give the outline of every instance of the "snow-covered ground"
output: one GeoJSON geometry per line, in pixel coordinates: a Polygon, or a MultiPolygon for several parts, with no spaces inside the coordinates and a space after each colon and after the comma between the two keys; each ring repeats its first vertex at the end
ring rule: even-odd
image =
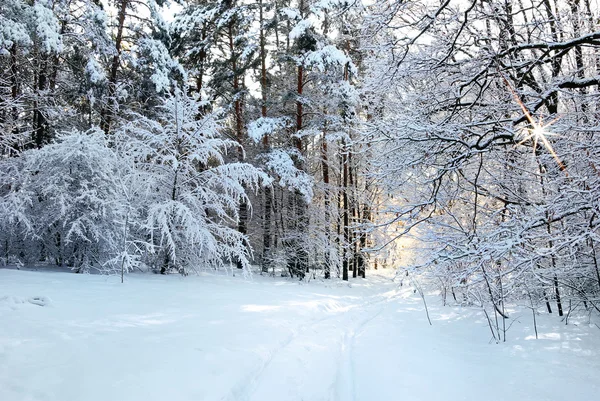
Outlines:
{"type": "Polygon", "coordinates": [[[312,282],[304,285],[294,281],[255,276],[251,279],[207,274],[183,278],[178,276],[130,275],[122,285],[116,277],[50,272],[0,270],[0,400],[87,401],[115,401],[244,400],[267,401],[304,400],[378,401],[531,400],[557,400],[597,401],[600,393],[600,328],[582,319],[566,326],[555,316],[538,316],[539,340],[535,340],[530,312],[513,312],[507,344],[489,343],[490,330],[479,309],[443,307],[437,298],[428,297],[433,326],[429,326],[421,300],[409,289],[380,276],[345,284],[312,282]]]}

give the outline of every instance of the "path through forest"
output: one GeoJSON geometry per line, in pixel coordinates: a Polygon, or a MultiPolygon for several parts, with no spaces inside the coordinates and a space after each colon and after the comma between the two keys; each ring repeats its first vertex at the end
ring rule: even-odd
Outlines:
{"type": "Polygon", "coordinates": [[[555,316],[538,316],[540,340],[535,340],[529,310],[512,310],[507,344],[490,343],[490,331],[480,308],[444,307],[436,296],[428,297],[433,326],[429,326],[421,299],[414,294],[408,283],[401,287],[384,275],[347,283],[315,281],[305,284],[279,278],[256,276],[250,280],[238,277],[205,274],[195,277],[131,275],[123,285],[114,277],[0,269],[0,399],[8,401],[166,400],[314,401],[427,400],[595,400],[600,389],[599,329],[583,319],[574,319],[568,327],[555,316]]]}

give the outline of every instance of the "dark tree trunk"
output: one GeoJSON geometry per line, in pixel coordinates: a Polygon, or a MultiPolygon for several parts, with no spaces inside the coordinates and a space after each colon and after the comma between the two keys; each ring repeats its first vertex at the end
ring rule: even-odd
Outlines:
{"type": "Polygon", "coordinates": [[[11,94],[13,102],[12,113],[13,134],[16,136],[19,132],[19,114],[18,109],[16,104],[19,94],[19,85],[18,72],[17,57],[18,49],[16,44],[13,44],[10,51],[10,58],[11,80],[11,94]]]}
{"type": "MultiPolygon", "coordinates": [[[[355,182],[352,153],[352,144],[348,149],[348,170],[349,190],[350,194],[349,199],[349,206],[350,210],[349,213],[351,220],[350,224],[354,224],[357,220],[357,212],[355,198],[355,182]]],[[[357,277],[358,257],[355,229],[350,230],[349,227],[350,235],[351,265],[353,279],[357,277]]]]}
{"type": "MultiPolygon", "coordinates": [[[[341,240],[342,238],[343,212],[343,191],[341,190],[343,183],[343,165],[344,167],[343,148],[339,160],[339,169],[340,173],[338,176],[338,183],[337,187],[338,189],[336,194],[337,202],[336,234],[337,234],[335,238],[337,247],[338,255],[344,255],[343,245],[341,240]]],[[[337,277],[340,277],[339,263],[337,269],[337,277]]]]}
{"type": "MultiPolygon", "coordinates": [[[[36,147],[41,148],[47,141],[47,121],[43,111],[41,110],[43,106],[40,101],[45,90],[47,82],[46,75],[46,69],[47,63],[45,61],[40,61],[37,73],[36,86],[36,94],[34,103],[33,120],[33,138],[36,147]]],[[[44,59],[46,56],[38,55],[39,59],[44,59]]]]}
{"type": "MultiPolygon", "coordinates": [[[[294,241],[294,252],[291,253],[296,260],[297,271],[300,277],[304,277],[304,273],[309,271],[308,260],[308,251],[306,247],[308,231],[308,224],[307,205],[305,199],[298,189],[294,193],[297,224],[296,231],[296,237],[294,241]]],[[[300,132],[303,126],[303,107],[302,100],[304,81],[304,69],[301,64],[297,69],[297,91],[296,112],[296,134],[300,132]]],[[[293,139],[294,146],[300,155],[294,161],[298,170],[304,171],[304,164],[301,158],[304,153],[302,140],[299,134],[295,135],[293,139]]]]}
{"type": "Polygon", "coordinates": [[[559,316],[563,316],[563,311],[561,297],[559,288],[559,284],[557,276],[554,276],[553,280],[556,300],[558,312],[559,316]]]}
{"type": "Polygon", "coordinates": [[[343,213],[343,222],[344,242],[343,251],[342,268],[343,280],[348,280],[349,258],[349,245],[350,241],[349,222],[348,187],[348,150],[345,141],[343,141],[342,148],[343,177],[342,182],[343,213]]]}
{"type": "Polygon", "coordinates": [[[326,134],[326,125],[325,125],[322,142],[321,153],[321,161],[323,178],[324,188],[324,218],[325,234],[324,265],[324,273],[325,279],[329,279],[331,275],[330,256],[329,252],[330,252],[330,207],[329,180],[328,150],[326,134]]]}
{"type": "MultiPolygon", "coordinates": [[[[263,247],[262,272],[268,272],[271,266],[272,259],[271,250],[271,225],[272,203],[272,191],[270,186],[265,186],[264,191],[264,211],[263,234],[263,247]]],[[[264,27],[263,6],[263,1],[259,0],[260,45],[261,71],[261,117],[267,118],[267,83],[266,60],[266,44],[264,27]]],[[[268,153],[270,150],[270,137],[266,133],[262,142],[264,151],[268,153]]]]}
{"type": "MultiPolygon", "coordinates": [[[[196,77],[196,90],[198,94],[198,100],[202,101],[202,91],[204,83],[205,65],[207,53],[204,47],[200,52],[199,51],[198,69],[198,73],[196,77]]],[[[203,42],[206,40],[206,28],[204,24],[201,29],[201,38],[203,42]]],[[[204,46],[204,42],[203,45],[204,46]]]]}
{"type": "MultiPolygon", "coordinates": [[[[233,78],[234,102],[235,132],[236,138],[239,144],[238,149],[238,159],[241,163],[244,159],[244,155],[243,144],[244,140],[243,133],[243,121],[242,100],[240,94],[240,80],[237,62],[237,55],[235,54],[234,31],[234,27],[236,23],[236,19],[232,19],[228,27],[229,45],[232,72],[233,78]]],[[[240,200],[238,214],[239,212],[238,231],[245,236],[247,233],[248,206],[245,200],[240,200]]],[[[237,260],[236,263],[238,269],[242,269],[243,265],[241,260],[237,260]]]]}
{"type": "MultiPolygon", "coordinates": [[[[349,224],[349,216],[351,212],[350,208],[349,185],[352,186],[352,177],[351,166],[349,166],[349,162],[351,161],[350,148],[345,138],[342,142],[342,156],[343,172],[342,184],[343,212],[343,223],[344,243],[342,259],[343,280],[348,280],[348,269],[352,268],[350,259],[353,245],[349,224]]],[[[344,68],[343,79],[348,82],[349,79],[349,74],[348,65],[346,64],[344,68]]],[[[356,269],[353,269],[353,276],[356,277],[356,269]]],[[[343,110],[343,114],[346,115],[346,110],[343,110]]]]}

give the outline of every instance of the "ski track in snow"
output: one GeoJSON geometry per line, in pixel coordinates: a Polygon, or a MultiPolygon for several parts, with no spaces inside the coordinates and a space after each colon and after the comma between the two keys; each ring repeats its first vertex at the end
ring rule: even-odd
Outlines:
{"type": "Polygon", "coordinates": [[[340,348],[338,360],[338,368],[335,383],[335,400],[342,401],[356,401],[356,380],[357,382],[355,363],[353,355],[356,340],[371,322],[381,315],[389,303],[399,297],[397,296],[391,299],[386,299],[379,302],[375,302],[367,305],[367,307],[377,306],[381,303],[383,307],[379,308],[373,313],[362,319],[359,324],[350,330],[345,330],[343,336],[343,340],[340,344],[340,348]]]}
{"type": "MultiPolygon", "coordinates": [[[[306,329],[310,325],[306,324],[297,329],[293,329],[291,333],[286,340],[270,351],[266,359],[265,358],[256,370],[256,373],[252,374],[246,379],[234,386],[230,395],[227,399],[232,400],[238,400],[243,401],[250,400],[255,389],[262,376],[269,366],[270,364],[280,351],[289,346],[296,337],[306,329]]],[[[318,323],[318,321],[310,323],[313,324],[318,323]]],[[[328,317],[323,319],[324,320],[332,317],[328,317]]]]}
{"type": "MultiPolygon", "coordinates": [[[[311,328],[321,335],[316,328],[321,324],[335,319],[339,319],[341,314],[355,314],[359,312],[365,312],[362,308],[390,301],[387,299],[376,300],[360,304],[354,304],[350,306],[348,311],[334,313],[321,318],[312,320],[307,323],[301,325],[297,328],[293,329],[291,334],[277,346],[269,352],[268,356],[255,368],[255,372],[248,377],[234,385],[229,396],[223,399],[235,401],[247,401],[251,400],[266,371],[267,371],[272,362],[283,350],[292,346],[294,341],[306,333],[307,329],[311,328]]],[[[369,317],[360,327],[367,323],[380,313],[380,310],[376,315],[369,317]]],[[[343,330],[344,325],[337,325],[343,330]]]]}
{"type": "Polygon", "coordinates": [[[374,300],[352,305],[348,311],[340,312],[311,321],[294,330],[288,338],[273,349],[256,369],[254,374],[234,386],[228,400],[237,401],[248,401],[252,400],[256,390],[269,366],[281,353],[284,349],[288,349],[294,345],[294,341],[302,337],[309,327],[315,331],[312,336],[331,336],[326,327],[321,331],[318,327],[337,318],[335,328],[340,334],[332,336],[341,338],[339,346],[335,379],[331,386],[335,390],[333,395],[335,400],[344,401],[356,401],[355,384],[355,369],[352,354],[356,337],[360,335],[367,325],[384,311],[385,305],[400,297],[397,294],[390,298],[379,299],[381,296],[374,296],[374,300]],[[350,330],[346,329],[347,325],[354,321],[360,319],[360,323],[350,330]],[[370,310],[383,304],[383,308],[377,308],[374,312],[370,310]],[[361,317],[366,314],[366,318],[361,317]]]}
{"type": "Polygon", "coordinates": [[[247,378],[233,386],[230,396],[226,399],[233,401],[246,401],[251,400],[262,377],[272,362],[282,350],[290,346],[295,339],[300,335],[306,332],[309,327],[313,327],[318,324],[338,317],[337,315],[331,315],[318,319],[314,320],[308,323],[302,324],[298,329],[292,329],[292,333],[288,336],[286,340],[282,342],[276,347],[270,351],[266,359],[264,359],[256,369],[254,374],[252,374],[247,378]]]}

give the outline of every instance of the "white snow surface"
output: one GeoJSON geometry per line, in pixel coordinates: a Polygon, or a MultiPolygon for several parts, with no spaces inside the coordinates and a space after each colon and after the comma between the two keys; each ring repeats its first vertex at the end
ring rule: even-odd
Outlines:
{"type": "Polygon", "coordinates": [[[356,401],[553,400],[596,401],[600,392],[600,329],[584,320],[572,319],[568,326],[555,315],[538,316],[539,340],[535,340],[530,311],[512,311],[508,343],[490,343],[490,330],[480,309],[442,306],[438,297],[427,297],[433,326],[428,324],[421,299],[407,286],[402,287],[381,275],[347,283],[314,281],[303,284],[288,279],[257,276],[250,279],[208,273],[187,277],[131,274],[122,285],[117,277],[41,271],[34,272],[0,269],[0,400],[86,401],[243,400],[268,401],[302,400],[309,401],[329,400],[356,401]]]}

